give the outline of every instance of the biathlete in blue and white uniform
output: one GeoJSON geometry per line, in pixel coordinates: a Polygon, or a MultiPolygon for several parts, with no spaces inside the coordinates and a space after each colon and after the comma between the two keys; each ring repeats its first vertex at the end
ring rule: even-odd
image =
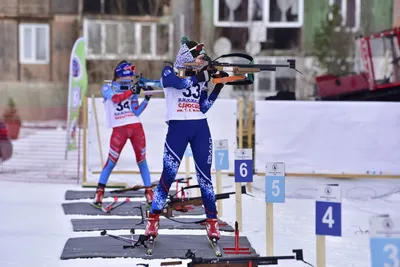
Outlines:
{"type": "MultiPolygon", "coordinates": [[[[185,78],[179,78],[171,66],[163,67],[161,80],[164,90],[167,108],[167,113],[166,120],[168,124],[168,130],[165,142],[163,161],[163,169],[159,184],[154,193],[154,198],[147,225],[145,234],[149,236],[158,236],[159,216],[165,204],[168,193],[171,186],[177,175],[181,160],[188,144],[190,144],[192,151],[199,185],[207,219],[206,224],[207,234],[209,238],[218,240],[220,237],[215,198],[211,175],[212,153],[212,140],[207,120],[205,113],[210,109],[224,85],[220,84],[215,85],[214,89],[208,96],[208,82],[216,71],[214,70],[204,70],[193,76],[185,78]]],[[[174,65],[175,69],[183,69],[194,68],[185,66],[184,63],[204,63],[205,52],[202,45],[194,41],[189,41],[186,37],[182,37],[181,42],[181,47],[176,58],[174,65]]],[[[221,74],[228,76],[225,72],[221,74]]]]}

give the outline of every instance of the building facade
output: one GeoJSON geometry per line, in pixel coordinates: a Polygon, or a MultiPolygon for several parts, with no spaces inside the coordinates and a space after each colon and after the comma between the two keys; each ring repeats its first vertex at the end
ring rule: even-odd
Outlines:
{"type": "MultiPolygon", "coordinates": [[[[70,52],[75,41],[80,35],[88,39],[87,59],[90,87],[89,93],[98,94],[98,84],[109,77],[116,63],[123,59],[131,60],[138,66],[138,70],[150,78],[159,78],[159,72],[165,61],[172,61],[176,54],[181,36],[186,35],[205,44],[209,53],[213,56],[235,51],[246,52],[254,57],[256,63],[282,63],[288,58],[297,58],[297,68],[306,73],[313,45],[313,37],[320,22],[328,13],[333,2],[340,5],[344,25],[353,33],[368,34],[391,28],[396,21],[400,22],[400,0],[361,0],[344,0],[152,0],[135,1],[123,0],[68,0],[68,4],[63,0],[2,0],[0,7],[0,69],[0,95],[0,113],[6,104],[9,97],[13,97],[22,116],[26,120],[66,119],[66,114],[70,52]]],[[[295,91],[298,99],[309,99],[313,93],[313,78],[283,68],[275,72],[263,72],[255,75],[254,85],[247,88],[234,88],[230,86],[223,90],[222,97],[248,96],[258,100],[275,94],[279,91],[295,91]]]]}

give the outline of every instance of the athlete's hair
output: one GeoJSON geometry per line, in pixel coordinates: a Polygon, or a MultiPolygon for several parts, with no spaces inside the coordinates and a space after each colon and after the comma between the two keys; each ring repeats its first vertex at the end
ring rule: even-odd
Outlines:
{"type": "Polygon", "coordinates": [[[116,71],[118,67],[119,66],[124,63],[129,63],[125,60],[123,60],[119,62],[116,66],[114,70],[113,79],[113,81],[116,81],[117,77],[115,76],[117,76],[116,71]]]}

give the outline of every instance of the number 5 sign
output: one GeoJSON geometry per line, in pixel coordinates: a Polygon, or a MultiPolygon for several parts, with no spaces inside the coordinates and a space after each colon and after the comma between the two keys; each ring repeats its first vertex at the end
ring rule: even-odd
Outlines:
{"type": "Polygon", "coordinates": [[[373,267],[377,266],[392,267],[400,267],[400,220],[393,221],[387,214],[382,216],[375,216],[370,219],[370,242],[371,266],[373,267]]]}
{"type": "Polygon", "coordinates": [[[280,162],[274,163],[266,163],[266,174],[265,193],[266,191],[265,200],[268,203],[285,203],[285,168],[284,163],[280,162]]]}
{"type": "Polygon", "coordinates": [[[317,190],[316,211],[316,235],[341,236],[342,232],[341,221],[341,190],[338,184],[326,185],[318,186],[317,190]]]}
{"type": "Polygon", "coordinates": [[[235,152],[235,181],[236,183],[247,182],[253,182],[252,161],[252,149],[236,149],[235,152]]]}

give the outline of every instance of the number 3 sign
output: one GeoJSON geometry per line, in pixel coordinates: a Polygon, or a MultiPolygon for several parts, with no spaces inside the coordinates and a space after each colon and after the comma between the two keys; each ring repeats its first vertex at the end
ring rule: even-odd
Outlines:
{"type": "Polygon", "coordinates": [[[377,266],[392,267],[400,267],[400,220],[394,221],[387,214],[382,216],[375,216],[370,219],[370,244],[371,266],[373,267],[377,266]]]}
{"type": "Polygon", "coordinates": [[[235,181],[236,183],[247,182],[253,182],[252,161],[252,149],[236,149],[235,152],[235,181]]]}

